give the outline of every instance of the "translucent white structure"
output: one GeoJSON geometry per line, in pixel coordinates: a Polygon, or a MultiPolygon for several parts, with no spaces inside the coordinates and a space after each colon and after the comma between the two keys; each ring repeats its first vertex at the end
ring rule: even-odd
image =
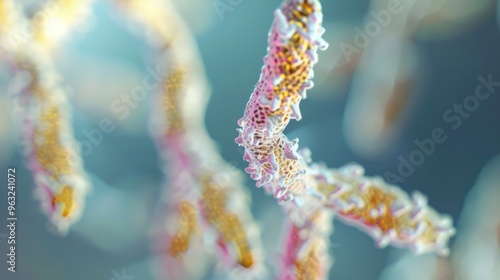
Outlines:
{"type": "MultiPolygon", "coordinates": [[[[48,25],[37,22],[35,17],[31,22],[24,18],[16,4],[11,1],[1,1],[0,6],[0,46],[5,52],[6,59],[10,62],[16,76],[13,80],[16,84],[12,87],[18,90],[14,95],[15,103],[23,117],[23,142],[27,158],[28,165],[33,175],[37,188],[34,195],[40,200],[42,210],[48,217],[56,231],[63,234],[67,232],[72,224],[77,221],[81,214],[84,204],[84,199],[90,190],[90,184],[84,171],[78,145],[75,141],[70,123],[71,113],[63,86],[51,59],[52,48],[62,36],[48,38],[50,30],[44,30],[48,25]],[[26,34],[26,28],[32,28],[34,34],[26,34]]],[[[83,1],[78,5],[68,10],[66,4],[58,4],[59,12],[53,15],[53,19],[66,14],[64,18],[72,21],[77,19],[78,9],[87,6],[91,1],[83,1]]],[[[60,22],[67,33],[73,25],[69,23],[60,22]]]]}

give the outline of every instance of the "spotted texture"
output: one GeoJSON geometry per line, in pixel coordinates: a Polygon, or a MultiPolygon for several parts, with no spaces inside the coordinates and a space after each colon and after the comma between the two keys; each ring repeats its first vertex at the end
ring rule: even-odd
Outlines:
{"type": "Polygon", "coordinates": [[[226,206],[228,203],[227,189],[218,187],[210,178],[203,179],[204,183],[202,193],[201,202],[207,221],[215,227],[221,234],[225,242],[229,244],[233,244],[238,254],[238,263],[243,267],[248,268],[252,265],[253,261],[252,253],[249,245],[247,235],[239,217],[227,209],[226,206]]]}
{"type": "Polygon", "coordinates": [[[284,1],[281,7],[276,10],[274,23],[270,31],[268,53],[263,60],[265,64],[262,69],[261,76],[246,106],[245,114],[239,121],[239,135],[236,142],[245,148],[246,153],[244,159],[249,162],[249,166],[246,170],[257,183],[257,187],[264,186],[275,195],[279,202],[283,203],[303,194],[304,185],[306,181],[302,178],[305,173],[305,159],[297,151],[297,144],[295,140],[291,141],[284,136],[283,131],[291,119],[301,120],[299,105],[300,101],[306,97],[306,90],[312,86],[313,66],[317,61],[317,48],[325,49],[328,45],[321,37],[324,31],[321,25],[322,21],[321,7],[318,1],[312,0],[298,1],[284,1]]]}
{"type": "MultiPolygon", "coordinates": [[[[169,205],[181,200],[188,200],[196,210],[196,217],[200,222],[199,227],[205,241],[203,245],[220,257],[220,267],[227,271],[230,279],[261,279],[255,275],[264,271],[260,254],[260,237],[249,208],[247,196],[240,174],[234,167],[227,169],[228,164],[221,158],[214,142],[205,130],[204,118],[207,98],[210,94],[209,86],[194,39],[171,1],[157,0],[144,1],[140,0],[116,0],[116,5],[145,30],[151,45],[159,48],[156,69],[166,66],[168,71],[155,98],[151,112],[151,130],[159,149],[160,154],[169,163],[163,168],[169,179],[167,189],[169,205]],[[220,183],[221,176],[229,181],[220,183]]],[[[164,221],[167,225],[162,225],[162,229],[167,228],[168,236],[175,236],[170,242],[177,241],[179,245],[178,256],[186,256],[183,262],[178,262],[179,270],[197,270],[200,264],[191,262],[189,253],[198,251],[200,244],[188,243],[185,235],[180,239],[177,234],[181,228],[169,222],[177,219],[180,214],[175,208],[164,221]]]]}
{"type": "MultiPolygon", "coordinates": [[[[309,156],[307,151],[298,151],[298,139],[289,140],[283,132],[291,119],[301,120],[299,102],[306,97],[306,90],[312,87],[313,67],[317,60],[317,48],[325,49],[328,45],[321,37],[323,33],[321,5],[315,0],[286,0],[275,12],[275,19],[269,35],[268,53],[264,58],[264,63],[259,80],[246,106],[244,116],[238,121],[239,135],[234,141],[245,148],[244,160],[250,163],[245,170],[256,183],[256,187],[262,187],[276,198],[281,205],[295,199],[298,206],[306,194],[312,177],[307,173],[309,156]]],[[[303,220],[291,218],[301,215],[291,212],[301,212],[294,209],[287,213],[292,224],[288,234],[286,247],[283,257],[282,271],[278,278],[287,280],[298,279],[323,279],[329,263],[327,254],[320,254],[330,233],[329,220],[317,226],[314,221],[318,218],[312,216],[330,216],[328,209],[317,210],[316,214],[306,214],[302,216],[303,220]]]]}
{"type": "Polygon", "coordinates": [[[444,255],[449,254],[447,244],[449,239],[455,232],[450,217],[438,214],[434,209],[428,206],[426,197],[418,192],[414,193],[411,198],[396,186],[389,185],[379,178],[364,177],[362,166],[351,164],[336,170],[331,170],[320,168],[314,180],[318,182],[316,190],[323,196],[326,206],[335,209],[338,217],[350,224],[357,226],[374,237],[379,246],[383,247],[391,243],[395,245],[408,246],[416,252],[421,253],[432,251],[444,255]]]}
{"type": "Polygon", "coordinates": [[[171,256],[176,256],[187,251],[189,247],[192,236],[198,232],[198,224],[197,220],[198,212],[195,206],[186,201],[182,201],[178,207],[178,216],[179,222],[178,229],[175,235],[171,239],[168,251],[171,256]]]}
{"type": "MultiPolygon", "coordinates": [[[[25,18],[17,2],[5,0],[0,2],[0,49],[5,57],[12,65],[16,75],[13,80],[14,88],[19,90],[16,94],[14,105],[23,118],[23,144],[27,157],[28,165],[34,177],[36,186],[35,195],[40,200],[42,210],[48,217],[53,227],[62,234],[66,233],[71,225],[77,220],[81,214],[84,202],[84,198],[90,188],[90,184],[83,169],[82,162],[70,123],[71,112],[66,97],[66,93],[50,57],[50,51],[47,44],[37,36],[26,38],[19,38],[25,26],[34,25],[36,30],[42,26],[36,24],[37,17],[30,20],[25,18]]],[[[66,31],[70,31],[71,27],[63,22],[59,22],[66,31]]],[[[50,39],[52,44],[56,45],[59,41],[55,37],[50,39]]],[[[81,1],[80,6],[86,5],[89,1],[81,1]]]]}
{"type": "Polygon", "coordinates": [[[322,258],[318,255],[319,245],[314,243],[309,249],[304,258],[296,260],[294,265],[296,269],[296,277],[295,279],[299,280],[303,280],[322,279],[319,275],[320,267],[322,264],[322,258]]]}
{"type": "Polygon", "coordinates": [[[39,119],[33,135],[35,144],[34,146],[35,152],[35,156],[39,163],[48,173],[53,180],[59,180],[64,175],[71,174],[72,170],[69,151],[62,145],[59,139],[62,132],[60,110],[55,106],[51,106],[44,112],[39,119]]]}
{"type": "Polygon", "coordinates": [[[184,82],[184,71],[181,69],[174,69],[173,71],[172,69],[164,82],[162,94],[162,99],[163,111],[165,114],[165,121],[166,125],[165,132],[168,135],[170,135],[183,132],[185,128],[185,124],[179,106],[179,99],[182,98],[178,95],[182,94],[182,85],[184,82]]]}
{"type": "MultiPolygon", "coordinates": [[[[203,215],[207,222],[219,232],[225,245],[233,245],[237,253],[237,263],[245,268],[250,268],[254,261],[247,234],[240,218],[237,213],[231,212],[227,207],[230,187],[217,185],[213,180],[213,176],[218,171],[215,166],[213,175],[195,175],[195,180],[199,181],[201,185],[201,194],[199,198],[201,209],[197,206],[193,206],[195,210],[193,220],[198,215],[203,215]]],[[[162,111],[164,115],[165,119],[164,135],[175,137],[179,136],[184,137],[192,129],[184,117],[181,104],[183,101],[184,86],[187,81],[184,69],[176,68],[171,70],[164,82],[163,88],[161,92],[162,111]]],[[[170,244],[175,244],[176,251],[170,248],[171,255],[176,255],[185,252],[189,249],[189,240],[192,233],[187,233],[188,229],[184,227],[179,229],[179,233],[175,235],[170,244]]],[[[194,154],[187,148],[182,154],[187,153],[182,157],[190,161],[195,161],[198,155],[194,154]]],[[[203,171],[194,168],[188,172],[194,174],[203,173],[203,171]]],[[[191,166],[194,167],[198,164],[193,162],[191,166]]]]}
{"type": "Polygon", "coordinates": [[[83,205],[81,196],[87,192],[88,185],[82,171],[81,160],[72,138],[72,132],[68,124],[67,113],[62,113],[67,110],[66,105],[58,98],[58,94],[50,94],[54,91],[61,93],[57,87],[53,87],[47,80],[40,76],[40,72],[45,70],[29,62],[29,56],[23,58],[19,64],[33,77],[26,88],[26,92],[31,95],[31,102],[36,102],[38,107],[26,109],[26,113],[31,115],[28,118],[32,128],[25,131],[25,139],[34,159],[31,163],[31,168],[38,177],[39,184],[47,185],[51,191],[47,197],[40,196],[41,200],[52,199],[51,203],[42,202],[43,205],[50,205],[50,209],[44,210],[52,215],[55,223],[63,223],[57,227],[67,227],[66,223],[69,223],[79,215],[83,205]]]}
{"type": "Polygon", "coordinates": [[[372,236],[380,246],[391,244],[409,247],[419,253],[431,251],[444,255],[448,253],[447,242],[454,233],[450,218],[440,215],[426,204],[426,198],[417,192],[411,199],[398,188],[377,179],[364,177],[362,168],[357,165],[348,165],[338,169],[329,169],[323,165],[311,164],[308,150],[298,150],[298,139],[290,140],[282,133],[291,119],[300,120],[299,102],[306,97],[306,90],[312,87],[313,66],[317,61],[317,50],[328,46],[321,38],[324,31],[321,26],[322,16],[319,0],[285,0],[275,14],[275,19],[269,35],[268,50],[259,80],[247,103],[243,117],[238,122],[238,136],[235,141],[245,148],[244,160],[250,163],[245,170],[256,183],[256,187],[262,187],[282,204],[292,225],[284,254],[284,269],[280,279],[323,279],[327,276],[318,272],[328,264],[327,256],[319,251],[324,246],[329,234],[328,225],[332,221],[323,219],[321,223],[315,223],[319,216],[329,216],[329,210],[335,213],[342,221],[360,228],[372,236]],[[295,202],[287,205],[288,200],[295,202]]]}
{"type": "Polygon", "coordinates": [[[323,209],[312,212],[308,220],[301,223],[291,223],[287,232],[288,236],[285,248],[285,255],[281,274],[278,279],[287,280],[316,280],[323,279],[327,276],[330,265],[330,259],[327,252],[329,236],[331,233],[331,227],[330,223],[332,218],[332,213],[323,209]]]}

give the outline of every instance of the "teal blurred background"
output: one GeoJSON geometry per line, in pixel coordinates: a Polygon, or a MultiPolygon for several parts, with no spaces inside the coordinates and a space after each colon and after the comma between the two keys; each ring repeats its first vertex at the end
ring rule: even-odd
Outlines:
{"type": "MultiPolygon", "coordinates": [[[[148,68],[155,65],[155,53],[140,35],[141,29],[131,26],[114,7],[105,1],[95,1],[94,13],[85,29],[75,32],[58,51],[56,58],[58,68],[72,94],[74,132],[79,141],[90,141],[84,134],[98,128],[100,119],[111,118],[116,126],[115,131],[104,135],[102,143],[93,146],[84,157],[85,169],[91,174],[94,191],[88,198],[83,217],[72,229],[67,237],[61,238],[47,230],[45,217],[40,213],[38,203],[33,197],[33,181],[19,150],[20,134],[19,119],[14,115],[8,94],[9,70],[4,64],[0,69],[0,181],[5,187],[7,167],[18,167],[17,204],[18,221],[17,234],[17,273],[7,273],[5,261],[0,265],[0,279],[18,280],[110,280],[115,277],[113,272],[124,268],[138,280],[153,279],[152,265],[155,255],[150,252],[148,232],[152,225],[163,180],[158,153],[148,133],[148,101],[140,102],[126,120],[121,120],[110,108],[111,101],[140,83],[148,68]]],[[[290,123],[286,133],[290,138],[299,137],[301,146],[311,148],[313,159],[334,168],[350,162],[361,163],[369,176],[397,173],[400,155],[406,158],[415,148],[414,139],[430,138],[434,128],[442,128],[448,137],[413,173],[398,184],[407,191],[419,190],[428,196],[430,205],[443,213],[449,213],[456,221],[460,217],[466,196],[486,162],[500,153],[500,90],[486,100],[455,130],[443,117],[444,112],[474,93],[479,84],[478,77],[492,75],[494,81],[500,81],[500,40],[495,1],[455,2],[470,13],[471,6],[482,6],[472,15],[465,15],[463,19],[428,23],[408,39],[411,44],[413,61],[407,100],[400,108],[404,113],[391,137],[388,147],[377,148],[376,144],[360,143],[374,149],[349,144],[348,136],[350,123],[345,121],[345,110],[353,99],[349,96],[359,80],[352,79],[352,70],[338,69],[341,42],[353,42],[355,27],[363,27],[365,15],[371,10],[369,0],[330,0],[323,3],[327,39],[330,44],[329,51],[320,54],[320,64],[316,69],[315,87],[301,104],[303,121],[290,123]]],[[[245,0],[219,18],[212,0],[178,0],[178,6],[196,36],[213,92],[208,104],[205,122],[210,135],[219,145],[222,156],[241,170],[246,166],[241,151],[234,142],[236,124],[258,79],[267,44],[267,34],[273,19],[273,11],[281,2],[277,0],[245,0]]],[[[329,279],[365,280],[378,279],[383,270],[405,251],[393,248],[377,249],[372,239],[355,228],[336,222],[330,250],[335,260],[329,279]]],[[[282,217],[281,210],[272,197],[268,197],[247,177],[247,186],[252,195],[252,209],[262,228],[262,238],[270,261],[276,255],[282,217]]],[[[6,188],[0,194],[0,221],[6,221],[6,188]]],[[[5,260],[6,248],[5,239],[0,239],[1,260],[5,260]]],[[[383,73],[385,60],[374,67],[383,73]]],[[[359,114],[371,118],[370,112],[359,110],[359,114]]],[[[0,233],[7,233],[6,227],[1,226],[0,233]]]]}

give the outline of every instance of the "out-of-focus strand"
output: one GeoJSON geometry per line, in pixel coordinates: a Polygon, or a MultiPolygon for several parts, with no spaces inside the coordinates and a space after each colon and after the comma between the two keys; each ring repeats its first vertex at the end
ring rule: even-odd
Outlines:
{"type": "MultiPolygon", "coordinates": [[[[38,26],[25,18],[16,4],[8,0],[2,0],[0,4],[1,23],[0,34],[0,47],[4,50],[5,58],[11,65],[15,74],[13,84],[15,104],[23,117],[23,142],[29,166],[35,180],[36,188],[35,195],[41,201],[42,210],[48,217],[55,229],[61,233],[66,233],[71,225],[77,221],[81,215],[84,205],[84,199],[90,189],[90,184],[83,168],[78,144],[74,138],[70,121],[71,112],[68,102],[66,93],[55,68],[48,54],[47,41],[40,41],[38,37],[26,38],[27,42],[20,42],[15,40],[23,33],[23,27],[31,25],[38,26]]],[[[50,43],[56,45],[55,40],[50,43]]]]}
{"type": "Polygon", "coordinates": [[[166,163],[164,170],[169,178],[166,202],[170,205],[168,214],[159,213],[163,216],[162,223],[169,222],[167,227],[168,251],[169,255],[180,260],[184,259],[185,270],[196,270],[199,264],[189,261],[189,251],[198,245],[196,236],[205,236],[203,240],[213,240],[209,246],[218,248],[218,254],[223,264],[221,268],[229,272],[229,278],[234,277],[241,279],[260,279],[264,270],[261,254],[259,230],[253,219],[250,208],[248,195],[244,188],[241,174],[232,166],[224,161],[220,155],[213,140],[209,137],[204,126],[204,114],[210,92],[196,44],[185,24],[170,1],[149,1],[126,0],[116,1],[125,14],[145,28],[151,45],[160,47],[161,54],[158,59],[165,66],[163,81],[159,90],[152,103],[152,119],[151,132],[166,163]]]}

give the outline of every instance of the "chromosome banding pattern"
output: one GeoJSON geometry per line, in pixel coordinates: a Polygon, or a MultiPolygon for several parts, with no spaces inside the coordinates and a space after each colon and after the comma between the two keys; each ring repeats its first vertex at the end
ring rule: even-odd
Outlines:
{"type": "Polygon", "coordinates": [[[168,75],[163,85],[162,106],[163,106],[162,110],[165,114],[165,126],[166,124],[165,132],[169,135],[174,135],[183,132],[185,128],[185,124],[183,119],[181,110],[177,106],[179,103],[179,96],[182,85],[184,81],[185,72],[181,69],[172,69],[168,75]]]}
{"type": "MultiPolygon", "coordinates": [[[[209,136],[204,127],[204,114],[209,94],[209,85],[194,41],[171,1],[158,1],[122,0],[116,2],[130,17],[147,29],[152,45],[160,47],[159,61],[163,62],[162,81],[153,102],[151,131],[157,144],[159,152],[165,161],[164,173],[169,177],[166,201],[170,205],[168,214],[161,213],[164,217],[162,221],[167,229],[167,240],[170,256],[182,259],[182,254],[187,256],[200,244],[191,241],[205,239],[210,251],[215,251],[223,265],[219,266],[235,279],[254,279],[264,271],[260,254],[260,244],[257,226],[254,222],[248,205],[249,200],[243,186],[242,174],[225,162],[219,154],[213,140],[209,136]]],[[[198,269],[199,264],[186,261],[176,265],[178,270],[184,269],[188,271],[198,269]]],[[[170,279],[171,272],[164,276],[170,279]]]]}
{"type": "Polygon", "coordinates": [[[285,280],[292,280],[325,279],[331,264],[329,253],[327,249],[329,244],[328,240],[332,230],[331,220],[332,220],[332,212],[324,209],[319,209],[307,216],[307,220],[299,222],[290,219],[287,221],[284,239],[285,243],[280,272],[278,279],[285,280]]]}
{"type": "Polygon", "coordinates": [[[212,178],[208,177],[203,180],[202,195],[200,202],[202,207],[205,218],[211,224],[220,232],[223,243],[233,243],[236,250],[237,260],[238,264],[246,268],[252,267],[253,261],[253,255],[243,223],[238,215],[229,210],[227,206],[230,192],[227,190],[229,186],[219,186],[212,178]]]}
{"type": "Polygon", "coordinates": [[[441,215],[427,205],[427,198],[419,192],[414,192],[410,197],[398,187],[387,184],[379,177],[370,178],[364,176],[364,170],[360,165],[350,164],[335,170],[329,170],[323,167],[312,166],[316,184],[313,196],[318,196],[322,201],[324,206],[333,209],[341,220],[349,224],[356,226],[371,235],[376,241],[378,246],[384,247],[390,244],[411,248],[415,253],[436,252],[441,255],[446,255],[450,252],[446,245],[450,237],[455,233],[451,218],[445,215],[441,215]]]}
{"type": "Polygon", "coordinates": [[[90,190],[90,185],[83,168],[78,146],[73,137],[73,133],[69,121],[69,110],[63,90],[54,79],[46,74],[53,73],[48,63],[44,63],[42,59],[36,59],[37,63],[32,65],[33,69],[25,63],[20,63],[21,69],[30,69],[30,81],[26,86],[19,99],[25,115],[24,140],[25,147],[29,160],[29,166],[33,173],[38,188],[35,193],[42,203],[42,209],[59,231],[65,232],[71,224],[77,220],[81,213],[84,203],[84,198],[90,190]]]}
{"type": "Polygon", "coordinates": [[[325,166],[311,163],[309,150],[298,150],[298,139],[289,140],[283,133],[289,121],[302,119],[298,104],[306,97],[306,90],[312,87],[313,67],[318,60],[317,49],[325,49],[328,45],[321,37],[323,33],[321,5],[318,0],[284,0],[282,5],[275,11],[275,19],[269,34],[268,48],[260,78],[246,106],[244,115],[238,122],[238,136],[235,141],[245,148],[244,160],[250,163],[245,170],[256,183],[257,187],[262,187],[274,196],[287,212],[291,226],[287,229],[285,237],[287,241],[283,255],[281,279],[324,279],[329,262],[328,256],[317,249],[326,246],[331,229],[326,220],[322,218],[323,223],[315,223],[318,217],[332,217],[332,212],[343,221],[357,227],[371,235],[381,247],[391,244],[411,248],[415,253],[434,252],[444,255],[448,254],[447,242],[455,231],[450,217],[440,215],[433,209],[427,206],[426,196],[416,192],[410,197],[399,188],[385,183],[382,179],[365,177],[363,168],[355,163],[336,169],[330,169],[325,166]],[[313,266],[323,269],[311,270],[307,266],[313,266]]]}
{"type": "Polygon", "coordinates": [[[24,18],[15,3],[8,1],[0,1],[0,16],[3,20],[0,29],[0,48],[5,51],[5,57],[14,70],[15,75],[13,82],[15,105],[23,117],[23,143],[28,160],[28,165],[34,177],[37,188],[35,192],[36,197],[40,200],[43,212],[47,215],[51,223],[58,232],[66,233],[71,225],[80,217],[84,204],[84,199],[90,189],[90,183],[83,169],[82,162],[77,143],[74,138],[70,122],[70,110],[64,89],[50,58],[50,53],[45,41],[41,43],[36,36],[32,38],[22,38],[26,41],[20,44],[18,37],[22,32],[22,28],[33,23],[24,18]]]}
{"type": "Polygon", "coordinates": [[[187,251],[190,245],[191,236],[199,232],[199,228],[197,219],[198,213],[196,207],[187,201],[182,201],[179,205],[177,211],[179,219],[179,223],[177,231],[172,238],[170,243],[169,250],[169,254],[172,256],[176,256],[187,251]]]}
{"type": "Polygon", "coordinates": [[[322,19],[321,7],[318,1],[300,1],[284,1],[282,7],[276,10],[274,23],[269,36],[269,42],[268,53],[264,59],[265,64],[262,70],[260,79],[246,107],[244,116],[237,122],[240,126],[239,135],[235,142],[245,147],[246,152],[244,159],[250,162],[249,166],[246,170],[257,183],[258,187],[264,186],[268,191],[272,192],[279,202],[286,202],[293,198],[302,196],[305,190],[305,177],[307,153],[298,152],[298,139],[290,140],[282,133],[290,119],[301,120],[299,105],[300,101],[306,97],[306,90],[312,87],[313,66],[317,61],[317,48],[324,49],[329,45],[321,38],[324,31],[321,25],[322,19]]]}

